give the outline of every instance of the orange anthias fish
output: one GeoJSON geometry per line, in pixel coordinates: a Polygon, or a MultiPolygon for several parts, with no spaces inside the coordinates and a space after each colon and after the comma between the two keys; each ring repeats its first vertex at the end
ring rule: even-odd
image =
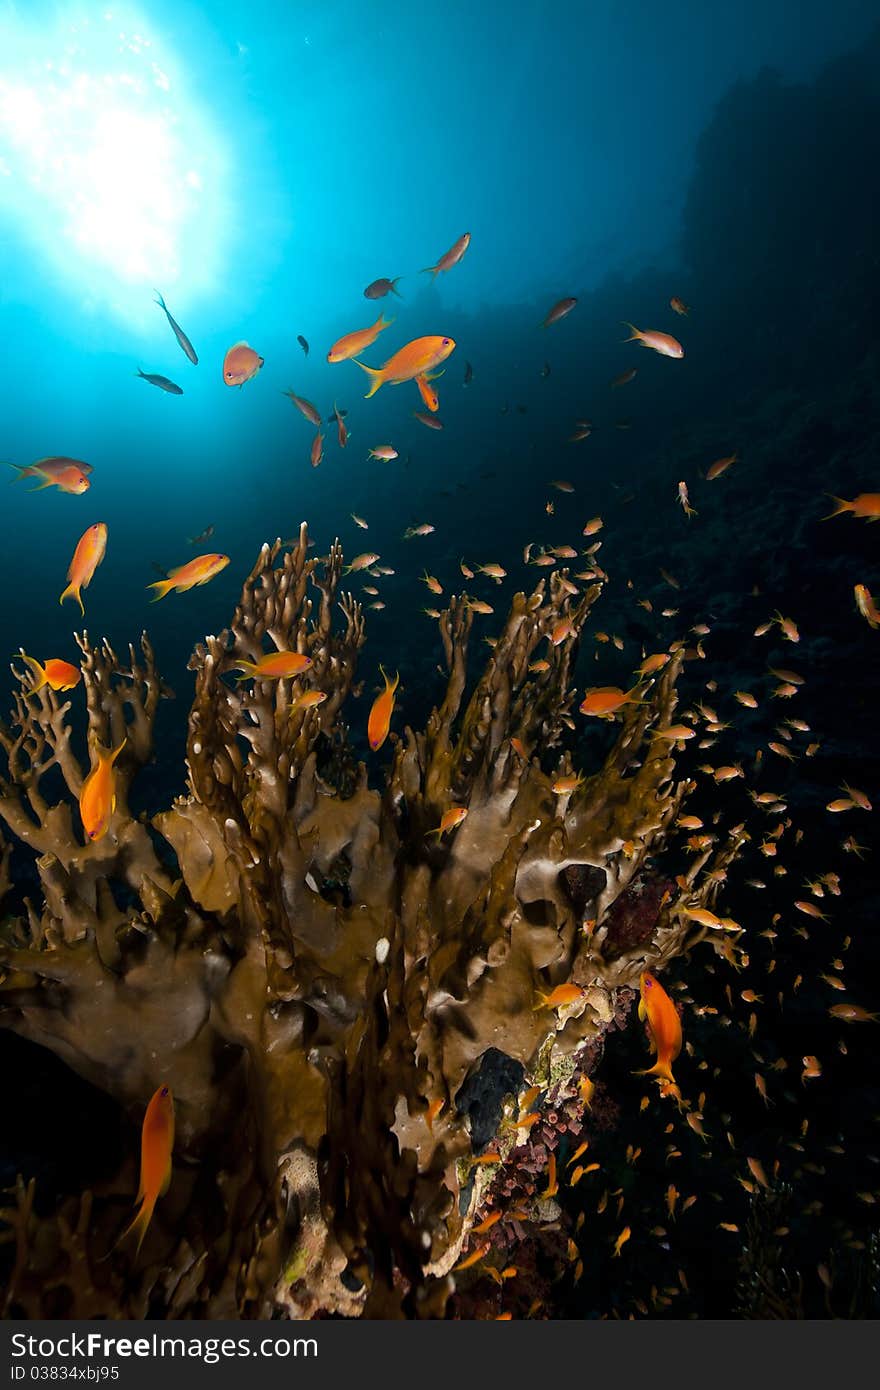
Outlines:
{"type": "Polygon", "coordinates": [[[858,610],[873,629],[880,628],[880,613],[870,592],[864,584],[855,584],[854,589],[854,595],[858,610]]]}
{"type": "Polygon", "coordinates": [[[430,383],[443,373],[439,372],[416,377],[416,383],[423,401],[428,410],[435,413],[439,410],[439,396],[430,383]]]}
{"type": "Polygon", "coordinates": [[[323,446],[324,436],[319,429],[314,436],[310,452],[310,462],[313,467],[319,466],[323,459],[323,446]]]}
{"type": "Polygon", "coordinates": [[[371,750],[378,751],[384,743],[388,735],[395,701],[395,692],[399,683],[399,674],[395,675],[393,682],[388,677],[381,665],[380,671],[385,681],[385,689],[375,699],[368,718],[368,740],[371,750]]]}
{"type": "Polygon", "coordinates": [[[264,358],[260,356],[244,341],[239,341],[228,350],[225,356],[223,366],[223,380],[229,386],[241,386],[255,376],[264,364],[264,358]]]}
{"type": "Polygon", "coordinates": [[[555,987],[549,995],[539,991],[535,995],[537,1002],[532,1006],[534,1011],[549,1009],[556,1010],[567,1006],[582,998],[585,992],[583,988],[572,983],[566,983],[555,987]]]}
{"type": "Polygon", "coordinates": [[[639,1018],[647,1021],[657,1059],[652,1067],[636,1074],[657,1076],[669,1083],[675,1084],[671,1067],[681,1051],[682,1033],[680,1018],[672,1000],[652,974],[646,971],[640,975],[640,990],[641,994],[638,1010],[639,1018]]]}
{"type": "Polygon", "coordinates": [[[171,591],[185,592],[197,586],[204,585],[222,571],[230,563],[230,558],[225,555],[213,553],[195,557],[184,565],[171,570],[166,579],[152,583],[146,587],[157,591],[153,602],[159,601],[171,591]]]}
{"type": "Polygon", "coordinates": [[[438,336],[427,336],[412,340],[401,348],[380,369],[373,369],[354,359],[370,378],[371,384],[365,398],[370,398],[385,384],[397,384],[426,375],[450,356],[456,345],[452,338],[438,336]]]}
{"type": "Polygon", "coordinates": [[[710,481],[716,479],[738,460],[738,453],[734,452],[733,454],[718,459],[710,465],[706,473],[706,479],[710,481]]]}
{"type": "Polygon", "coordinates": [[[43,664],[22,652],[22,659],[30,669],[34,682],[28,693],[33,694],[47,685],[56,692],[66,691],[74,688],[81,680],[81,669],[60,659],[49,659],[43,664]]]}
{"type": "Polygon", "coordinates": [[[684,355],[684,350],[681,344],[671,335],[655,330],[640,330],[630,323],[626,322],[623,324],[631,330],[631,337],[625,341],[629,342],[636,341],[662,355],[676,359],[681,359],[684,355]]]}
{"type": "Polygon", "coordinates": [[[541,326],[546,328],[557,322],[571,312],[577,303],[577,297],[568,297],[562,299],[553,305],[542,322],[541,326]]]}
{"type": "Polygon", "coordinates": [[[378,319],[369,327],[349,333],[335,342],[327,354],[328,363],[335,364],[355,357],[373,343],[382,331],[393,323],[394,319],[385,319],[381,312],[378,319]]]}
{"type": "Polygon", "coordinates": [[[168,1189],[171,1178],[175,1123],[173,1097],[169,1086],[163,1085],[156,1090],[148,1105],[142,1127],[140,1184],[136,1199],[141,1205],[134,1219],[119,1238],[117,1245],[134,1230],[138,1231],[137,1253],[140,1249],[157,1201],[168,1189]]]}
{"type": "Polygon", "coordinates": [[[80,495],[90,488],[90,481],[87,475],[92,471],[90,464],[64,457],[48,457],[28,466],[11,464],[17,471],[17,477],[12,481],[19,481],[26,477],[32,477],[39,480],[37,485],[32,491],[43,490],[56,485],[60,491],[74,495],[80,495]]]}
{"type": "Polygon", "coordinates": [[[240,670],[243,674],[237,678],[240,682],[251,677],[262,680],[295,678],[311,667],[312,661],[310,657],[299,652],[287,651],[277,651],[262,656],[257,663],[241,660],[236,662],[233,669],[240,670]]]}
{"type": "Polygon", "coordinates": [[[126,742],[124,738],[115,749],[107,750],[96,742],[95,747],[96,764],[84,782],[79,797],[80,814],[88,839],[93,842],[100,840],[106,833],[116,805],[115,774],[114,765],[126,742]]]}
{"type": "Polygon", "coordinates": [[[435,266],[424,268],[423,273],[431,273],[434,278],[441,272],[447,272],[461,260],[468,248],[471,237],[471,233],[464,233],[455,243],[438,261],[435,266]]]}
{"type": "Polygon", "coordinates": [[[669,303],[674,312],[682,316],[687,316],[689,313],[689,307],[679,296],[672,296],[669,303]]]}
{"type": "Polygon", "coordinates": [[[440,839],[447,832],[454,829],[464,821],[468,814],[468,807],[455,806],[448,809],[442,816],[440,825],[426,834],[431,835],[437,835],[440,839]]]}
{"type": "Polygon", "coordinates": [[[95,571],[103,559],[106,549],[108,530],[106,523],[96,523],[85,531],[78,542],[67,574],[68,584],[60,596],[59,603],[62,604],[69,597],[75,597],[84,616],[85,612],[80,590],[89,586],[95,571]]]}
{"type": "Polygon", "coordinates": [[[581,713],[601,718],[610,718],[625,705],[639,702],[633,699],[634,691],[625,692],[616,687],[600,687],[587,690],[584,699],[579,707],[581,713]]]}
{"type": "Polygon", "coordinates": [[[837,504],[835,510],[823,519],[829,519],[848,512],[855,516],[873,521],[880,519],[880,493],[863,493],[856,496],[851,502],[832,495],[830,499],[837,504]]]}

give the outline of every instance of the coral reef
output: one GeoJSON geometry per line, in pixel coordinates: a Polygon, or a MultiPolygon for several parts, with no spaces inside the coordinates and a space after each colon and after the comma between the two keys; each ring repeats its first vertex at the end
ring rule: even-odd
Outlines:
{"type": "MultiPolygon", "coordinates": [[[[576,783],[564,740],[571,727],[578,639],[602,586],[577,593],[563,569],[516,597],[479,679],[468,694],[467,656],[473,613],[465,597],[452,599],[438,624],[448,670],[445,693],[423,728],[397,736],[381,792],[354,761],[341,719],[365,636],[361,606],[339,588],[344,558],[337,543],[325,557],[311,556],[305,524],[295,543],[264,545],[228,629],[197,646],[187,745],[187,792],[149,822],[131,816],[128,791],[151,752],[153,722],[163,689],[146,636],[125,667],[108,645],[79,637],[90,744],[126,745],[118,761],[117,803],[108,834],[86,844],[72,808],[85,779],[69,722],[75,696],[60,697],[21,672],[9,726],[0,726],[0,820],[33,856],[43,899],[29,898],[0,941],[0,1024],[48,1048],[138,1119],[156,1086],[171,1085],[178,1113],[174,1179],[137,1258],[124,1246],[105,1259],[127,1218],[135,1184],[133,1161],[112,1182],[40,1219],[22,1185],[7,1218],[16,1251],[7,1308],[17,1316],[297,1316],[438,1317],[446,1314],[464,1241],[492,1189],[534,1204],[535,1180],[523,1185],[509,1098],[521,1075],[539,1086],[548,1120],[535,1131],[549,1154],[563,1128],[578,1136],[583,1126],[577,1081],[596,1067],[607,1032],[625,1021],[642,968],[656,970],[703,939],[730,953],[737,938],[696,926],[684,909],[711,902],[742,837],[737,827],[672,880],[649,869],[692,784],[676,777],[675,742],[655,735],[672,722],[682,644],[622,714],[602,767],[576,783]],[[268,646],[311,658],[299,679],[229,681],[237,662],[258,660],[268,646]],[[573,980],[583,996],[558,1011],[536,1006],[536,995],[573,980]],[[501,1170],[472,1163],[500,1113],[501,1170]],[[449,837],[428,836],[453,804],[469,814],[449,837]],[[476,1089],[474,1082],[491,1052],[502,1065],[476,1089]],[[562,619],[571,624],[567,641],[546,642],[562,619]],[[303,690],[323,691],[323,703],[301,704],[303,690]],[[481,1145],[474,1139],[476,1093],[480,1093],[481,1145]],[[539,645],[547,668],[529,671],[539,645]]],[[[0,847],[0,889],[10,851],[0,847]]]]}

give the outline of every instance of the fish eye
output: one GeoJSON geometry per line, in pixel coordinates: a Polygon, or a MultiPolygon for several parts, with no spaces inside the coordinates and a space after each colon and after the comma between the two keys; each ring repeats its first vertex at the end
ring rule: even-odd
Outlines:
{"type": "Polygon", "coordinates": [[[447,337],[442,340],[442,346],[447,346],[449,341],[447,337]]]}
{"type": "Polygon", "coordinates": [[[168,1096],[168,1086],[163,1086],[160,1091],[160,1094],[163,1098],[168,1096]]]}

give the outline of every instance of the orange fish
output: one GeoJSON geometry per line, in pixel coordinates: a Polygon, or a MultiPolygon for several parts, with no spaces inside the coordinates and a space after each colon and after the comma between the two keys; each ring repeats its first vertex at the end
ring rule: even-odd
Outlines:
{"type": "Polygon", "coordinates": [[[29,466],[10,465],[18,470],[18,476],[12,481],[18,481],[26,477],[33,477],[40,480],[32,491],[44,490],[55,485],[62,492],[74,495],[80,495],[90,488],[90,481],[87,475],[91,470],[91,466],[82,462],[63,457],[51,457],[40,460],[29,466]]]}
{"type": "Polygon", "coordinates": [[[640,1000],[638,1008],[639,1018],[647,1021],[657,1059],[652,1067],[636,1074],[643,1075],[655,1075],[670,1083],[675,1084],[671,1068],[680,1052],[682,1044],[682,1032],[680,1018],[672,1000],[652,974],[646,971],[640,975],[640,1000]]]}
{"type": "Polygon", "coordinates": [[[338,443],[341,448],[345,448],[348,441],[348,432],[343,417],[334,401],[334,415],[337,422],[338,438],[338,443]]]}
{"type": "Polygon", "coordinates": [[[454,829],[464,821],[468,814],[468,808],[458,806],[450,808],[442,815],[440,826],[426,833],[430,835],[436,835],[440,838],[448,831],[454,829]]]}
{"type": "Polygon", "coordinates": [[[689,313],[689,306],[681,299],[677,296],[672,296],[669,303],[674,312],[682,316],[687,316],[689,313]]]}
{"type": "Polygon", "coordinates": [[[381,312],[375,323],[364,329],[355,331],[345,335],[335,342],[327,354],[328,363],[335,364],[357,356],[374,342],[381,332],[393,323],[394,319],[386,319],[381,312]]]}
{"type": "Polygon", "coordinates": [[[880,493],[863,493],[858,495],[851,502],[829,494],[836,505],[836,509],[824,519],[829,519],[848,512],[855,516],[873,521],[880,519],[880,493]]]}
{"type": "Polygon", "coordinates": [[[439,408],[439,396],[430,383],[443,373],[424,374],[415,378],[422,400],[430,412],[437,412],[439,408]]]}
{"type": "Polygon", "coordinates": [[[395,702],[395,692],[399,683],[399,674],[396,673],[394,680],[390,681],[384,670],[380,665],[380,671],[385,681],[385,689],[375,699],[368,718],[368,741],[371,749],[376,752],[381,748],[387,738],[395,702]]]}
{"type": "Polygon", "coordinates": [[[390,461],[398,458],[398,452],[390,445],[381,445],[369,449],[368,458],[375,458],[384,461],[390,461]]]}
{"type": "Polygon", "coordinates": [[[46,685],[56,692],[70,690],[78,684],[81,678],[81,669],[59,659],[48,659],[44,665],[22,652],[22,659],[28,666],[35,681],[28,693],[34,694],[46,685]]]}
{"type": "Polygon", "coordinates": [[[830,1007],[829,1014],[838,1019],[847,1022],[880,1021],[880,1015],[865,1010],[862,1006],[851,1003],[840,1003],[830,1007]]]}
{"type": "Polygon", "coordinates": [[[310,462],[313,467],[319,466],[323,458],[323,444],[324,436],[319,430],[314,437],[311,447],[310,454],[310,462]]]}
{"type": "Polygon", "coordinates": [[[233,668],[244,673],[236,679],[241,681],[253,678],[264,680],[269,679],[294,679],[312,666],[311,658],[301,653],[292,651],[277,651],[262,656],[257,663],[240,660],[235,663],[233,668]]]}
{"type": "Polygon", "coordinates": [[[111,817],[116,807],[115,776],[114,763],[127,742],[125,738],[114,750],[106,750],[99,744],[95,743],[96,764],[83,783],[79,798],[79,805],[82,822],[89,841],[96,842],[106,834],[111,817]]]}
{"type": "Polygon", "coordinates": [[[107,543],[108,529],[106,523],[95,523],[84,532],[77,544],[67,575],[69,583],[60,596],[59,603],[63,604],[66,598],[75,597],[84,616],[85,611],[81,596],[81,589],[88,587],[96,569],[104,558],[107,543]]]}
{"type": "Polygon", "coordinates": [[[225,356],[223,366],[223,379],[228,386],[241,386],[255,376],[264,364],[264,358],[259,355],[243,341],[239,341],[228,350],[225,356]]]}
{"type": "Polygon", "coordinates": [[[870,592],[864,584],[855,584],[854,589],[854,594],[858,610],[873,629],[880,628],[880,613],[870,592]]]}
{"type": "Polygon", "coordinates": [[[735,451],[733,454],[720,458],[711,464],[706,473],[706,479],[711,481],[717,478],[729,467],[738,460],[738,455],[735,451]]]}
{"type": "Polygon", "coordinates": [[[538,1011],[544,1009],[559,1009],[567,1006],[582,998],[585,992],[583,988],[572,983],[566,983],[555,987],[549,995],[541,992],[536,992],[537,1003],[533,1004],[533,1011],[538,1011]]]}
{"type": "Polygon", "coordinates": [[[624,326],[628,327],[631,331],[631,337],[625,341],[639,341],[642,345],[670,358],[681,359],[684,355],[684,350],[680,343],[671,335],[654,330],[640,331],[632,323],[624,322],[624,326]]]}
{"type": "Polygon", "coordinates": [[[230,558],[225,555],[213,553],[195,557],[184,565],[171,570],[166,579],[152,583],[147,588],[156,590],[156,597],[151,601],[156,602],[163,598],[173,589],[181,593],[188,591],[194,587],[204,585],[222,571],[230,563],[230,558]]]}
{"type": "Polygon", "coordinates": [[[464,233],[456,242],[438,261],[435,266],[424,268],[423,273],[431,273],[434,278],[441,272],[447,272],[461,260],[468,248],[471,237],[471,233],[464,233]]]}
{"type": "Polygon", "coordinates": [[[541,326],[546,328],[557,322],[570,313],[577,304],[577,298],[573,297],[566,297],[554,304],[547,314],[542,322],[541,326]]]}
{"type": "Polygon", "coordinates": [[[118,1245],[133,1229],[138,1231],[137,1253],[140,1249],[158,1199],[169,1188],[172,1172],[172,1157],[175,1124],[173,1099],[170,1087],[163,1085],[156,1090],[148,1105],[142,1126],[140,1183],[136,1201],[142,1203],[134,1219],[119,1238],[118,1245]]]}
{"type": "Polygon", "coordinates": [[[449,357],[456,345],[452,338],[439,336],[427,336],[412,340],[399,350],[378,369],[373,369],[354,359],[370,378],[371,384],[365,398],[370,398],[385,384],[398,384],[427,374],[449,357]]]}
{"type": "Polygon", "coordinates": [[[586,691],[584,699],[579,707],[581,713],[601,718],[610,718],[625,705],[639,702],[633,699],[634,689],[627,693],[616,687],[598,687],[586,691]]]}

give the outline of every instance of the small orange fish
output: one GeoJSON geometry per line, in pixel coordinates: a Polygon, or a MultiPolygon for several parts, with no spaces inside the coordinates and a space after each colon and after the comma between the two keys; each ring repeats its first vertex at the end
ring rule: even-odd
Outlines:
{"type": "Polygon", "coordinates": [[[620,1256],[623,1246],[631,1238],[631,1228],[627,1225],[619,1234],[614,1244],[613,1257],[620,1256]]]}
{"type": "Polygon", "coordinates": [[[556,1010],[567,1006],[582,998],[585,993],[583,988],[572,983],[564,983],[554,988],[549,995],[541,992],[536,992],[536,1003],[532,1006],[534,1011],[545,1009],[556,1010]]]}
{"type": "Polygon", "coordinates": [[[163,1085],[156,1090],[148,1105],[142,1126],[140,1183],[136,1201],[141,1203],[140,1208],[133,1220],[119,1238],[117,1245],[133,1230],[138,1231],[137,1253],[140,1249],[158,1199],[169,1187],[172,1174],[172,1156],[175,1128],[174,1105],[170,1087],[163,1085]]]}
{"type": "Polygon", "coordinates": [[[640,975],[640,1000],[638,1008],[639,1018],[647,1021],[657,1059],[652,1067],[636,1074],[656,1076],[675,1085],[672,1066],[681,1051],[682,1041],[682,1030],[679,1015],[672,1000],[652,974],[646,971],[640,975]]]}
{"type": "Polygon", "coordinates": [[[870,592],[864,584],[855,584],[854,589],[854,595],[858,610],[873,629],[880,628],[880,613],[870,592]]]}
{"type": "Polygon", "coordinates": [[[230,347],[225,356],[223,366],[223,380],[230,387],[241,387],[255,376],[264,364],[264,358],[260,356],[243,340],[230,347]]]}
{"type": "Polygon", "coordinates": [[[80,589],[88,587],[105,554],[108,534],[108,529],[106,523],[96,523],[88,528],[77,543],[67,576],[69,583],[60,596],[59,603],[62,604],[69,597],[75,597],[84,616],[85,612],[80,589]]]}
{"type": "Polygon", "coordinates": [[[73,689],[81,680],[81,669],[59,659],[49,659],[43,664],[22,652],[22,659],[30,669],[34,682],[28,693],[34,694],[46,685],[57,692],[73,689]]]}
{"type": "Polygon", "coordinates": [[[681,316],[688,316],[690,307],[684,301],[677,296],[672,296],[669,302],[671,309],[681,316]]]}
{"type": "Polygon", "coordinates": [[[324,435],[319,429],[313,439],[310,451],[310,463],[313,468],[320,465],[324,456],[323,449],[324,435]]]}
{"type": "Polygon", "coordinates": [[[824,519],[829,519],[845,513],[850,513],[856,517],[863,518],[873,521],[880,519],[880,493],[861,493],[850,502],[833,495],[829,495],[836,504],[836,509],[824,519]]]}
{"type": "Polygon", "coordinates": [[[398,458],[398,452],[390,445],[381,445],[369,449],[368,458],[373,458],[385,461],[392,461],[398,458]]]}
{"type": "Polygon", "coordinates": [[[343,336],[334,343],[327,355],[328,363],[335,364],[355,357],[375,342],[380,333],[393,323],[394,319],[386,319],[381,312],[375,323],[364,329],[355,331],[343,336]]]}
{"type": "Polygon", "coordinates": [[[160,600],[173,590],[182,593],[207,583],[223,570],[230,562],[229,556],[218,554],[205,554],[194,558],[182,566],[169,571],[167,578],[150,584],[147,588],[157,590],[153,603],[160,600]]]}
{"type": "Polygon", "coordinates": [[[442,1098],[437,1098],[430,1103],[425,1114],[425,1121],[430,1133],[433,1133],[433,1127],[435,1119],[439,1116],[445,1105],[445,1100],[442,1098]]]}
{"type": "Polygon", "coordinates": [[[321,417],[320,413],[314,405],[304,398],[298,397],[291,389],[281,393],[287,396],[296,407],[304,416],[308,420],[317,427],[321,425],[321,417]]]}
{"type": "Polygon", "coordinates": [[[334,409],[333,413],[337,422],[338,443],[341,448],[345,448],[347,444],[349,436],[344,421],[343,415],[339,412],[338,407],[334,401],[334,409]]]}
{"type": "Polygon", "coordinates": [[[435,266],[424,268],[423,273],[431,273],[434,279],[440,272],[447,272],[453,267],[460,262],[468,248],[471,238],[471,233],[464,233],[438,261],[435,266]]]}
{"type": "Polygon", "coordinates": [[[624,321],[624,325],[631,330],[631,337],[625,341],[629,342],[636,341],[660,354],[671,358],[680,359],[684,357],[684,349],[675,338],[668,334],[653,330],[641,331],[636,328],[630,323],[624,321]]]}
{"type": "Polygon", "coordinates": [[[474,1251],[458,1262],[453,1268],[453,1272],[463,1271],[482,1260],[491,1247],[491,1242],[487,1241],[477,1246],[474,1251]]]}
{"type": "Polygon", "coordinates": [[[861,1006],[851,1003],[840,1003],[830,1007],[828,1011],[830,1015],[842,1021],[851,1022],[880,1021],[880,1015],[868,1011],[861,1006]]]}
{"type": "Polygon", "coordinates": [[[236,679],[242,681],[252,678],[262,680],[295,678],[311,667],[312,663],[311,658],[299,652],[287,651],[277,651],[261,656],[256,663],[244,660],[235,661],[233,668],[244,673],[236,679]]]}
{"type": "Polygon", "coordinates": [[[690,505],[689,494],[687,485],[685,481],[679,481],[677,487],[678,495],[678,499],[685,513],[688,518],[698,515],[697,511],[690,505]]]}
{"type": "Polygon", "coordinates": [[[87,475],[91,470],[91,465],[63,457],[51,457],[40,460],[29,466],[9,465],[19,470],[15,482],[29,476],[40,480],[32,491],[44,490],[54,486],[62,492],[73,495],[80,495],[90,488],[90,481],[87,475]]]}
{"type": "Polygon", "coordinates": [[[634,699],[635,687],[629,692],[625,692],[616,687],[599,687],[587,690],[583,700],[579,707],[581,713],[601,718],[610,718],[625,705],[640,702],[634,699]]]}
{"type": "Polygon", "coordinates": [[[443,373],[422,374],[416,378],[416,383],[423,401],[429,411],[436,413],[439,409],[439,396],[430,383],[443,373]]]}
{"type": "Polygon", "coordinates": [[[573,297],[568,297],[560,300],[554,304],[547,314],[542,322],[541,326],[545,328],[550,326],[569,314],[577,304],[577,298],[573,297]]]}
{"type": "Polygon", "coordinates": [[[395,692],[399,683],[399,674],[396,673],[394,680],[390,681],[381,665],[380,671],[385,681],[385,689],[375,699],[368,718],[368,741],[371,749],[376,752],[382,747],[388,735],[395,702],[395,692]]]}
{"type": "Polygon", "coordinates": [[[578,789],[584,783],[584,778],[579,774],[575,775],[573,774],[557,778],[552,784],[552,791],[558,795],[567,795],[578,789]]]}
{"type": "Polygon", "coordinates": [[[79,808],[84,829],[89,840],[94,843],[101,839],[107,832],[112,815],[116,808],[115,774],[114,765],[126,742],[124,737],[122,741],[115,749],[108,750],[96,742],[94,747],[96,763],[83,783],[79,798],[79,808]]]}
{"type": "Polygon", "coordinates": [[[318,690],[310,690],[304,692],[295,698],[291,704],[291,711],[298,709],[310,709],[316,707],[324,702],[328,698],[326,692],[318,690]]]}
{"type": "Polygon", "coordinates": [[[458,806],[450,808],[442,815],[440,826],[426,833],[430,835],[437,835],[440,839],[447,832],[454,829],[464,821],[468,814],[468,808],[458,806]]]}
{"type": "Polygon", "coordinates": [[[502,1219],[503,1214],[500,1210],[491,1213],[481,1222],[471,1228],[470,1235],[480,1235],[485,1234],[502,1219]]]}
{"type": "Polygon", "coordinates": [[[356,364],[369,375],[371,384],[365,398],[369,399],[385,384],[398,384],[428,373],[449,357],[456,345],[452,337],[426,336],[411,341],[402,347],[378,369],[372,369],[354,358],[356,364]]]}
{"type": "Polygon", "coordinates": [[[715,479],[720,476],[734,463],[738,461],[738,453],[734,452],[733,454],[718,459],[710,465],[706,473],[706,479],[710,481],[715,479]]]}

